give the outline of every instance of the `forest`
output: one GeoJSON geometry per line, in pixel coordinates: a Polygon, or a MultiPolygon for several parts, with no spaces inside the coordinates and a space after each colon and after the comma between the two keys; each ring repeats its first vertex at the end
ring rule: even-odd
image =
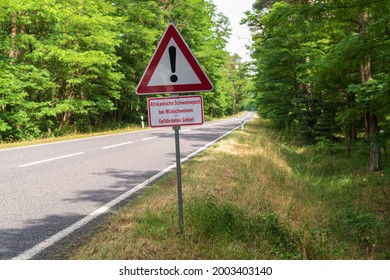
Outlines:
{"type": "Polygon", "coordinates": [[[139,123],[141,116],[147,116],[147,96],[136,96],[135,89],[168,23],[173,21],[214,85],[214,91],[203,93],[206,118],[227,116],[249,108],[255,103],[259,116],[270,120],[277,129],[282,130],[308,144],[329,145],[336,142],[345,142],[347,154],[362,149],[367,153],[369,170],[382,170],[386,164],[390,135],[390,0],[255,0],[251,11],[243,15],[242,23],[249,27],[252,34],[251,63],[242,62],[238,55],[228,53],[225,48],[231,34],[228,18],[219,12],[211,0],[0,0],[0,143],[56,136],[76,132],[88,132],[106,128],[121,127],[139,123]]]}
{"type": "Polygon", "coordinates": [[[253,38],[252,55],[254,60],[253,67],[256,74],[254,81],[257,108],[260,115],[265,118],[270,119],[275,126],[298,136],[304,143],[328,145],[337,141],[346,141],[349,154],[358,149],[368,152],[368,170],[382,170],[386,161],[390,134],[390,1],[386,0],[256,0],[252,11],[247,12],[243,22],[250,27],[253,38]]]}
{"type": "Polygon", "coordinates": [[[0,142],[6,142],[56,136],[76,132],[87,132],[107,128],[126,126],[140,122],[141,116],[147,116],[147,96],[139,96],[135,94],[135,89],[168,23],[173,21],[188,45],[214,85],[214,91],[203,93],[206,118],[217,117],[234,114],[246,107],[249,101],[246,93],[249,91],[248,68],[236,54],[230,55],[225,49],[230,34],[229,21],[226,16],[218,12],[212,1],[199,0],[8,0],[0,0],[0,142]]]}

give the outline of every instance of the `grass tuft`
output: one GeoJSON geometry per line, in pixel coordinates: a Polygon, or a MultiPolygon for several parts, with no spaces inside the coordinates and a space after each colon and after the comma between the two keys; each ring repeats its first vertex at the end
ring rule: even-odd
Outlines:
{"type": "Polygon", "coordinates": [[[184,203],[185,232],[181,234],[178,226],[177,201],[175,174],[170,174],[125,206],[94,234],[72,251],[67,250],[57,258],[84,259],[385,259],[390,258],[390,188],[389,168],[382,172],[367,172],[363,155],[357,153],[347,157],[341,144],[330,143],[324,139],[314,146],[299,146],[271,129],[266,121],[257,119],[247,125],[244,131],[238,130],[200,156],[185,164],[182,171],[184,203]]]}

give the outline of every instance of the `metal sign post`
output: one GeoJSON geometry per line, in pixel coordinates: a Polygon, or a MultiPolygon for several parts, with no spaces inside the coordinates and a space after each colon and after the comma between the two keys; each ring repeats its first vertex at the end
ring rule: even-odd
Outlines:
{"type": "Polygon", "coordinates": [[[200,96],[184,96],[180,97],[177,93],[182,93],[212,91],[214,87],[180,34],[173,23],[170,23],[164,33],[163,36],[136,89],[136,95],[152,94],[171,93],[171,98],[152,98],[148,100],[148,119],[150,127],[157,127],[172,126],[175,132],[176,159],[177,177],[179,219],[180,225],[180,231],[184,232],[183,203],[182,195],[181,164],[179,131],[182,125],[199,125],[204,123],[203,98],[200,96]]]}
{"type": "Polygon", "coordinates": [[[176,158],[177,179],[178,200],[179,221],[180,231],[183,232],[184,230],[184,224],[183,207],[182,190],[181,169],[181,164],[180,147],[180,143],[179,134],[180,126],[173,126],[173,128],[175,132],[175,138],[176,158]]]}

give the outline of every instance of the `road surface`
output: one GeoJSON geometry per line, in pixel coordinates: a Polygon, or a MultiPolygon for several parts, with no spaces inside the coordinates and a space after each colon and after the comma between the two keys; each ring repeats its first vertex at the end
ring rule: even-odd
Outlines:
{"type": "MultiPolygon", "coordinates": [[[[171,127],[88,138],[31,146],[0,150],[0,203],[1,207],[0,218],[0,259],[30,259],[79,228],[85,226],[93,219],[148,185],[148,179],[154,180],[172,169],[175,163],[175,149],[174,132],[171,127]]],[[[248,120],[254,117],[253,113],[248,113],[243,117],[205,123],[201,126],[182,126],[180,132],[180,146],[182,159],[201,149],[240,125],[243,119],[248,120]]]]}

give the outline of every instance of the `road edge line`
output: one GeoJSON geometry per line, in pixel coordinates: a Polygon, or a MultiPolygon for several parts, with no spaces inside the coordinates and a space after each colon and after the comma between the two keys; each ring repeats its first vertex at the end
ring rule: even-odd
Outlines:
{"type": "MultiPolygon", "coordinates": [[[[45,250],[89,223],[101,215],[105,213],[115,206],[131,196],[138,191],[142,190],[148,187],[148,185],[172,170],[176,168],[176,163],[169,166],[163,170],[126,192],[99,208],[75,223],[55,234],[11,259],[14,260],[28,260],[32,258],[45,250]]],[[[234,131],[242,125],[240,124],[231,130],[185,157],[180,161],[183,163],[191,159],[234,131]]]]}

